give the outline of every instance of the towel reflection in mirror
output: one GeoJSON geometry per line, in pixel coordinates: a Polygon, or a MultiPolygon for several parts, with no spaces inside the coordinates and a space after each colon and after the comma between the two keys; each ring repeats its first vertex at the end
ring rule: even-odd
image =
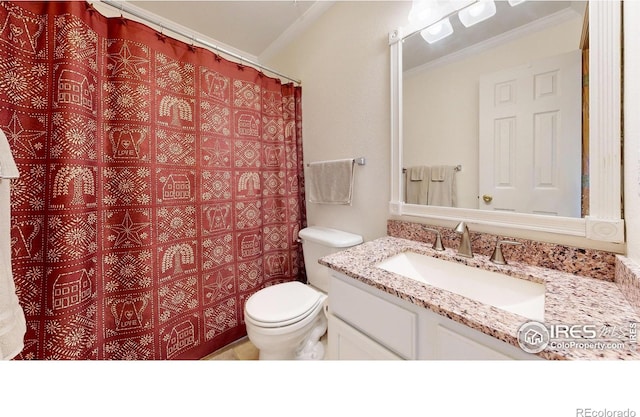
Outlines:
{"type": "Polygon", "coordinates": [[[456,172],[461,168],[458,166],[437,165],[432,167],[426,166],[414,166],[406,169],[405,186],[406,203],[438,206],[455,207],[457,206],[456,172]]]}

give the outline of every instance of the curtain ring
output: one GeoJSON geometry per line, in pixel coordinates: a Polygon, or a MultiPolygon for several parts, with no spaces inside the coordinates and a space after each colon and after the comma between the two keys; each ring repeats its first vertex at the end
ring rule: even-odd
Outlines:
{"type": "Polygon", "coordinates": [[[127,21],[125,17],[124,16],[124,8],[123,3],[120,3],[120,11],[121,11],[120,15],[119,20],[121,24],[126,25],[127,23],[127,21]]]}
{"type": "Polygon", "coordinates": [[[220,62],[222,58],[221,57],[219,54],[220,54],[220,51],[218,47],[219,46],[213,45],[214,53],[214,60],[215,58],[216,62],[220,62]]]}
{"type": "Polygon", "coordinates": [[[156,35],[160,41],[165,42],[165,40],[167,36],[163,34],[164,27],[162,26],[164,25],[160,25],[160,32],[157,32],[156,35]]]}
{"type": "Polygon", "coordinates": [[[86,8],[89,13],[92,14],[95,12],[96,12],[96,10],[93,5],[93,3],[86,3],[86,8]]]}

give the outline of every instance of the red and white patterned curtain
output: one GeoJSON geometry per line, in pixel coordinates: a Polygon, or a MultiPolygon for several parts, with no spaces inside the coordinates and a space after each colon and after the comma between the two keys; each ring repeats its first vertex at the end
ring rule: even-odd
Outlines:
{"type": "Polygon", "coordinates": [[[0,2],[0,127],[8,138],[21,175],[12,182],[12,264],[18,295],[28,322],[22,359],[192,359],[201,357],[245,335],[243,308],[248,296],[267,285],[305,278],[297,232],[305,223],[301,128],[301,89],[217,56],[213,52],[171,39],[145,25],[121,18],[104,18],[87,2],[0,2]]]}

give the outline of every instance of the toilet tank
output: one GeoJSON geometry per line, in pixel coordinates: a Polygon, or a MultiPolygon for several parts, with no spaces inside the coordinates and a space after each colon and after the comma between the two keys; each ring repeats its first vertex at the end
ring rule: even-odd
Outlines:
{"type": "Polygon", "coordinates": [[[318,263],[318,259],[333,253],[361,244],[363,240],[362,236],[339,230],[317,226],[311,226],[300,230],[299,237],[302,242],[303,252],[308,282],[313,286],[326,293],[328,292],[328,286],[330,269],[318,263]]]}

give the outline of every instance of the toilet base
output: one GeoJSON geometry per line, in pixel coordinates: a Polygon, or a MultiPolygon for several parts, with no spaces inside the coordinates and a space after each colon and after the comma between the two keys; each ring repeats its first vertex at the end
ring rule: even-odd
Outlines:
{"type": "Polygon", "coordinates": [[[327,319],[322,313],[318,324],[309,334],[296,350],[295,355],[295,359],[300,360],[320,360],[324,359],[325,353],[325,348],[320,339],[327,331],[327,319]]]}
{"type": "Polygon", "coordinates": [[[324,314],[320,313],[315,321],[308,327],[308,331],[298,333],[291,335],[284,335],[276,336],[277,341],[273,338],[263,338],[250,333],[249,338],[259,351],[259,360],[320,360],[324,359],[326,349],[321,339],[327,330],[327,320],[324,314]]]}

